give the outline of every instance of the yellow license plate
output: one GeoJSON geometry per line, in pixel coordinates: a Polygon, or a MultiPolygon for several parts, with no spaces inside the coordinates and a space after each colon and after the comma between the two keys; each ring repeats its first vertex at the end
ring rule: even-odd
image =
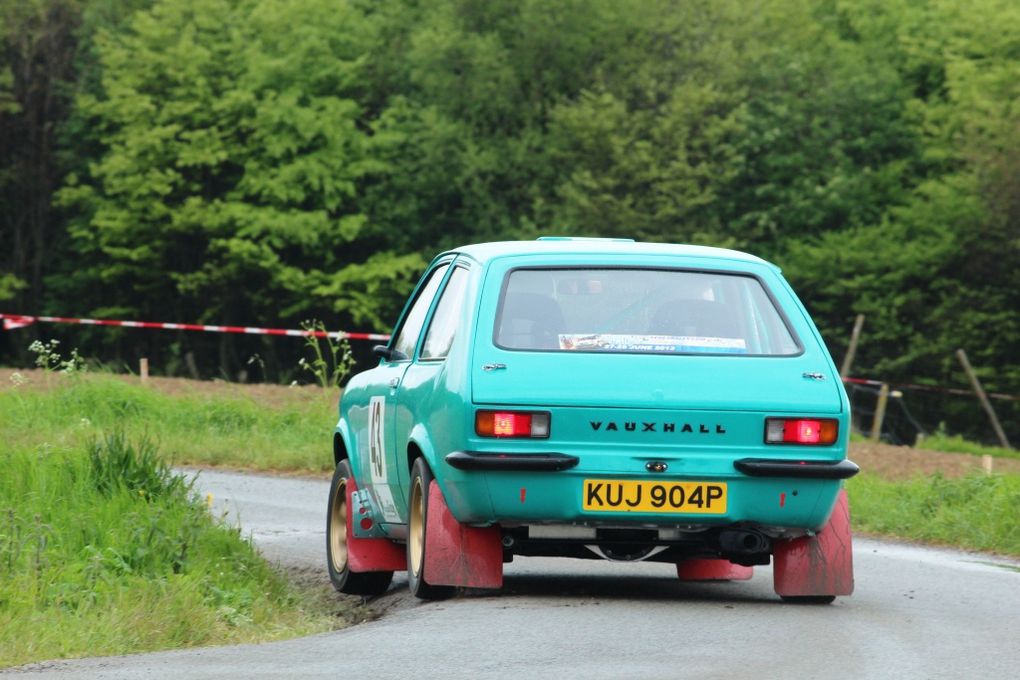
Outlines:
{"type": "Polygon", "coordinates": [[[593,511],[670,513],[725,514],[727,510],[727,483],[709,482],[686,482],[586,479],[583,486],[582,500],[584,510],[593,511]]]}

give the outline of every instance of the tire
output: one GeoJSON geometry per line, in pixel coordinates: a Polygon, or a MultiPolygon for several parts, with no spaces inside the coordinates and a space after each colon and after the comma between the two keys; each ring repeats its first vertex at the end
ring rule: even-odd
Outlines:
{"type": "Polygon", "coordinates": [[[374,596],[384,593],[388,588],[393,576],[393,571],[361,572],[351,572],[348,561],[347,502],[346,494],[348,484],[354,485],[349,462],[345,459],[338,463],[331,483],[327,516],[326,539],[327,566],[330,579],[335,589],[341,593],[366,596],[374,596]]]}
{"type": "Polygon", "coordinates": [[[791,604],[812,605],[824,605],[831,604],[835,599],[835,595],[826,595],[824,596],[781,596],[783,601],[791,604]]]}
{"type": "Polygon", "coordinates": [[[410,591],[416,598],[433,600],[449,598],[455,594],[457,588],[450,586],[436,586],[427,583],[423,576],[426,552],[428,548],[427,531],[428,505],[428,495],[433,476],[425,460],[419,456],[412,465],[408,506],[407,575],[410,591]]]}

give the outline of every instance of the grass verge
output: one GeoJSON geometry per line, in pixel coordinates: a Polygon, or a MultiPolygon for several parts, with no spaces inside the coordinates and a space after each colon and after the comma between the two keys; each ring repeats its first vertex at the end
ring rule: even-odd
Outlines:
{"type": "Polygon", "coordinates": [[[337,628],[332,604],[303,596],[260,558],[253,547],[234,530],[215,521],[184,479],[173,472],[146,438],[134,444],[119,433],[72,447],[15,448],[2,443],[4,474],[0,476],[0,667],[53,658],[130,653],[158,649],[273,639],[337,628]]]}
{"type": "Polygon", "coordinates": [[[313,390],[294,391],[294,397],[268,404],[240,393],[234,395],[194,392],[183,394],[168,394],[106,374],[51,374],[33,377],[33,382],[49,381],[49,386],[29,384],[0,388],[0,430],[13,448],[63,449],[72,447],[85,438],[120,428],[133,441],[144,435],[157,443],[162,454],[175,464],[212,464],[266,470],[331,471],[332,463],[330,433],[336,419],[336,392],[313,390]]]}
{"type": "Polygon", "coordinates": [[[887,481],[876,476],[863,473],[847,482],[855,530],[892,537],[940,544],[968,549],[997,552],[1005,555],[1020,556],[1020,475],[986,475],[978,473],[955,479],[948,479],[939,474],[929,477],[918,477],[906,482],[887,481]]]}
{"type": "MultiPolygon", "coordinates": [[[[178,464],[216,464],[263,470],[326,471],[332,466],[328,438],[336,417],[335,392],[283,391],[287,398],[257,399],[242,393],[166,393],[105,374],[46,375],[49,386],[27,384],[0,389],[0,428],[5,434],[0,451],[31,451],[36,460],[74,459],[83,442],[121,428],[131,442],[147,437],[158,444],[162,459],[178,464]]],[[[855,528],[874,534],[1020,556],[1020,475],[973,476],[950,480],[937,475],[899,483],[864,473],[848,482],[855,528]]],[[[218,600],[206,586],[191,585],[192,605],[167,604],[166,628],[173,628],[175,608],[214,604],[206,631],[191,639],[164,637],[159,641],[139,627],[127,624],[116,630],[89,620],[77,626],[80,638],[75,644],[68,612],[78,615],[76,600],[56,598],[52,591],[38,596],[36,610],[23,610],[18,620],[11,619],[6,598],[0,606],[0,665],[28,657],[30,651],[7,652],[17,629],[29,619],[39,617],[38,632],[26,637],[54,638],[49,656],[117,652],[189,644],[232,640],[276,634],[295,634],[322,624],[316,617],[337,606],[336,596],[321,593],[319,580],[305,579],[307,586],[284,603],[272,606],[280,611],[304,607],[306,616],[268,623],[272,618],[237,606],[232,598],[218,600]],[[40,601],[66,616],[49,621],[40,601]],[[231,628],[229,617],[240,610],[241,628],[231,628]],[[120,642],[101,643],[101,637],[120,642]]],[[[0,495],[0,542],[15,534],[22,546],[21,570],[36,569],[26,556],[45,533],[42,528],[69,521],[83,531],[81,518],[53,520],[20,510],[21,503],[0,495]],[[11,507],[17,509],[17,521],[9,520],[11,507]]],[[[132,602],[146,602],[134,615],[148,617],[167,586],[150,586],[156,589],[123,600],[126,607],[132,602]]],[[[80,543],[78,551],[87,550],[85,564],[115,564],[122,550],[90,552],[84,546],[101,544],[80,543]]],[[[147,530],[142,506],[114,511],[117,516],[130,516],[135,537],[147,530]]],[[[127,571],[104,567],[104,583],[138,580],[134,565],[127,571]]],[[[21,585],[1,589],[16,601],[30,584],[18,581],[21,585]]],[[[968,454],[988,453],[988,449],[964,442],[968,454]]],[[[928,440],[928,447],[953,448],[940,440],[928,440]]],[[[87,517],[99,512],[86,505],[78,516],[87,517]]],[[[3,481],[7,493],[18,488],[15,482],[3,481]]],[[[177,573],[169,580],[189,582],[177,573]]],[[[119,585],[108,595],[111,602],[119,591],[119,585]]],[[[95,604],[84,610],[96,616],[95,604]]],[[[240,596],[243,607],[255,606],[240,596]]],[[[30,658],[48,656],[40,651],[30,658]]]]}

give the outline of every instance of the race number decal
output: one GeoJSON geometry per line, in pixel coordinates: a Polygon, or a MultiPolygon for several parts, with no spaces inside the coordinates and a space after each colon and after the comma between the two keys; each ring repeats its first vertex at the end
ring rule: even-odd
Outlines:
{"type": "Polygon", "coordinates": [[[369,409],[369,426],[368,430],[369,450],[369,464],[373,491],[384,519],[389,522],[399,522],[399,517],[388,482],[385,448],[385,397],[379,396],[370,398],[369,409]]]}
{"type": "Polygon", "coordinates": [[[369,451],[372,482],[379,484],[386,484],[387,478],[385,459],[384,424],[385,418],[385,397],[379,396],[370,398],[369,413],[369,451]]]}

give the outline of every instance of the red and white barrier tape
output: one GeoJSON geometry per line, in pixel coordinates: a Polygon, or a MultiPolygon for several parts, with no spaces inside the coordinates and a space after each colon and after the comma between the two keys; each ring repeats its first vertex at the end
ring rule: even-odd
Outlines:
{"type": "Polygon", "coordinates": [[[350,332],[343,331],[327,332],[315,330],[303,330],[238,326],[226,326],[117,320],[0,314],[4,330],[12,330],[30,325],[34,322],[142,328],[229,333],[306,337],[331,337],[337,339],[380,341],[388,341],[390,336],[385,334],[350,332]]]}
{"type": "MultiPolygon", "coordinates": [[[[160,329],[228,333],[306,337],[311,336],[325,338],[376,341],[384,342],[390,340],[390,335],[384,334],[338,331],[332,332],[239,326],[230,326],[115,320],[5,314],[0,313],[4,330],[8,331],[28,326],[35,322],[160,329]]],[[[917,390],[965,395],[972,395],[970,390],[903,383],[896,383],[894,387],[917,390]]],[[[880,387],[883,383],[877,380],[847,377],[842,380],[846,383],[880,387]]],[[[1020,400],[1020,396],[1000,393],[988,393],[989,397],[1006,400],[1020,400]]]]}

